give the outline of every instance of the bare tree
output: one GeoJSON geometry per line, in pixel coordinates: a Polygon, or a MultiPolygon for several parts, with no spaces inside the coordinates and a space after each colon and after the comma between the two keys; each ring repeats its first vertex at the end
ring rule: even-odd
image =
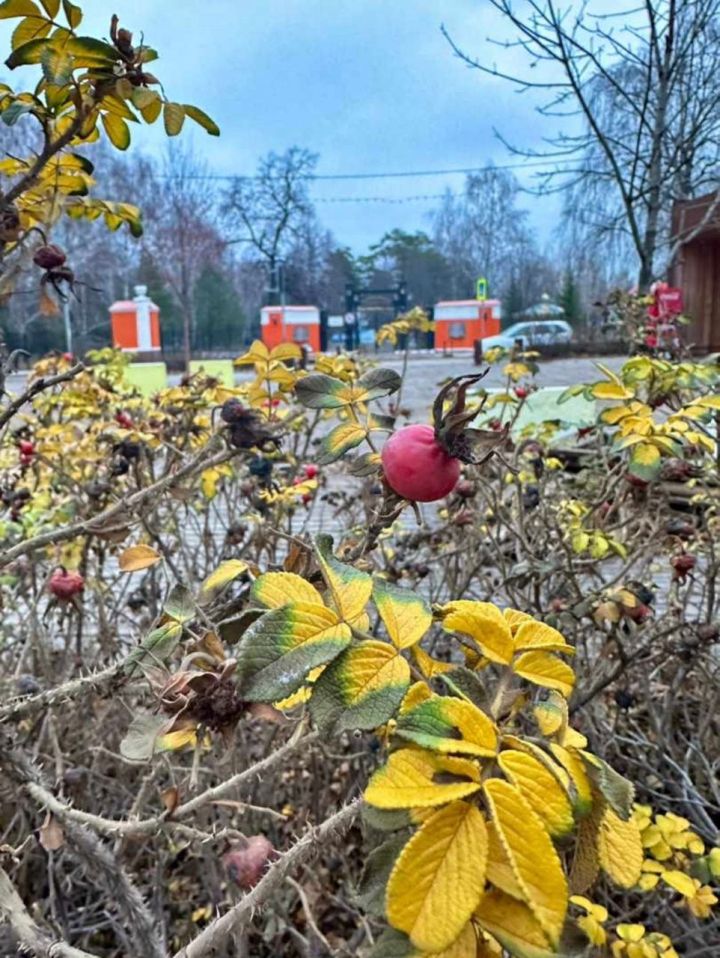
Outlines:
{"type": "Polygon", "coordinates": [[[510,280],[513,268],[520,259],[527,259],[528,252],[534,245],[533,237],[526,223],[527,213],[517,206],[520,190],[519,183],[511,173],[491,167],[481,173],[468,175],[462,196],[447,193],[432,217],[435,244],[451,266],[451,295],[458,297],[474,295],[475,280],[486,275],[494,292],[504,291],[510,280]]]}
{"type": "Polygon", "coordinates": [[[318,158],[316,154],[293,146],[282,155],[272,152],[260,160],[256,177],[250,178],[239,178],[233,181],[226,198],[227,211],[231,222],[242,234],[230,242],[244,243],[266,266],[272,288],[278,290],[277,271],[281,261],[287,253],[312,212],[312,205],[308,193],[308,182],[312,177],[318,158]]]}
{"type": "Polygon", "coordinates": [[[577,134],[562,132],[548,139],[548,151],[513,150],[527,156],[544,157],[550,165],[541,181],[543,189],[574,187],[583,200],[580,214],[590,217],[589,227],[601,234],[622,234],[639,259],[638,284],[645,289],[656,275],[661,252],[672,255],[668,213],[674,199],[717,186],[720,163],[720,84],[714,55],[719,33],[720,0],[645,0],[609,14],[594,14],[586,2],[560,9],[554,0],[488,0],[515,32],[515,39],[502,45],[526,54],[529,69],[525,75],[499,70],[493,65],[469,57],[446,32],[454,51],[474,68],[517,84],[522,91],[545,91],[549,98],[538,110],[545,117],[580,116],[583,129],[577,134]]]}
{"type": "Polygon", "coordinates": [[[226,244],[216,225],[217,199],[208,187],[206,171],[191,151],[173,148],[168,150],[162,168],[154,174],[154,199],[145,204],[146,231],[143,242],[161,276],[178,304],[183,320],[183,352],[186,365],[190,361],[194,320],[194,293],[197,280],[205,267],[218,261],[226,253],[226,244]]]}

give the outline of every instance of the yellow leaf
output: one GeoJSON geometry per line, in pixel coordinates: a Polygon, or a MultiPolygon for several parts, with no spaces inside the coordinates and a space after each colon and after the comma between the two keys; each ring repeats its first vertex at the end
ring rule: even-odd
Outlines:
{"type": "Polygon", "coordinates": [[[519,884],[507,853],[499,836],[494,823],[491,821],[487,823],[488,831],[488,842],[487,881],[491,883],[497,888],[515,898],[524,901],[525,897],[523,890],[519,884]]]}
{"type": "Polygon", "coordinates": [[[450,946],[458,937],[478,904],[484,887],[487,850],[487,829],[480,811],[474,806],[460,800],[435,812],[412,837],[404,847],[396,862],[387,885],[386,900],[387,917],[392,926],[406,933],[416,947],[429,952],[437,952],[450,946]]]}
{"type": "Polygon", "coordinates": [[[557,946],[564,925],[567,908],[568,890],[567,881],[559,858],[551,840],[540,819],[517,787],[499,779],[490,779],[484,783],[483,788],[498,834],[528,905],[553,946],[557,946]]]}
{"type": "Polygon", "coordinates": [[[692,877],[679,870],[671,870],[662,872],[662,880],[671,887],[685,897],[694,897],[696,890],[695,884],[692,877]]]}
{"type": "Polygon", "coordinates": [[[179,750],[188,746],[194,746],[197,741],[197,729],[193,726],[168,733],[157,738],[155,744],[155,750],[161,752],[179,750]]]}
{"type": "Polygon", "coordinates": [[[507,664],[511,661],[513,653],[513,641],[510,625],[500,610],[490,603],[459,600],[442,606],[441,613],[443,627],[448,631],[460,632],[472,638],[487,658],[494,662],[507,664]]]}
{"type": "Polygon", "coordinates": [[[428,678],[451,671],[454,667],[452,663],[442,661],[433,658],[418,645],[414,645],[411,650],[412,655],[418,667],[423,675],[428,678]]]}
{"type": "Polygon", "coordinates": [[[385,765],[373,774],[364,793],[364,798],[369,804],[379,808],[416,808],[442,805],[478,792],[480,776],[477,764],[468,759],[448,757],[408,748],[391,753],[385,765]],[[435,777],[444,775],[462,776],[466,781],[435,781],[435,777]]]}
{"type": "Polygon", "coordinates": [[[142,570],[150,567],[160,561],[162,557],[155,549],[148,545],[142,544],[126,548],[119,558],[119,567],[122,572],[133,572],[142,570]]]}
{"type": "Polygon", "coordinates": [[[514,672],[521,677],[540,686],[557,690],[566,697],[570,695],[573,689],[575,681],[575,675],[571,667],[553,655],[543,651],[530,651],[522,654],[514,660],[512,667],[514,672]]]}
{"type": "Polygon", "coordinates": [[[573,653],[574,649],[566,641],[559,631],[539,621],[534,620],[520,624],[514,636],[514,643],[516,652],[527,650],[540,649],[558,652],[573,653]]]}
{"type": "Polygon", "coordinates": [[[510,608],[503,609],[503,616],[510,626],[513,636],[516,632],[523,623],[535,621],[532,615],[510,608]]]}
{"type": "Polygon", "coordinates": [[[554,735],[567,726],[568,718],[568,708],[567,703],[563,696],[555,690],[550,690],[542,700],[537,703],[533,709],[534,716],[542,735],[548,737],[554,735]]]}
{"type": "Polygon", "coordinates": [[[608,805],[603,812],[598,833],[598,856],[602,869],[617,886],[626,889],[633,888],[638,882],[642,873],[643,851],[641,836],[638,824],[634,817],[624,822],[608,805]]]}
{"type": "Polygon", "coordinates": [[[508,953],[519,958],[550,958],[556,954],[536,917],[528,906],[498,890],[494,890],[483,896],[475,913],[475,918],[484,930],[492,934],[508,953]]]}
{"type": "Polygon", "coordinates": [[[253,584],[250,597],[265,607],[273,609],[279,608],[292,602],[302,602],[323,605],[322,597],[315,587],[298,575],[287,572],[268,572],[258,577],[253,584]]]}
{"type": "Polygon", "coordinates": [[[273,348],[270,354],[270,359],[274,361],[277,360],[281,361],[288,360],[299,360],[302,356],[302,351],[299,345],[295,343],[282,343],[273,348]]]}
{"type": "Polygon", "coordinates": [[[621,384],[617,383],[609,383],[601,382],[592,386],[590,391],[593,398],[600,400],[622,400],[634,398],[634,392],[621,384]]]}
{"type": "Polygon", "coordinates": [[[248,564],[242,560],[234,559],[230,559],[220,564],[218,568],[205,579],[201,586],[201,592],[209,592],[223,587],[248,570],[248,564]]]}
{"type": "Polygon", "coordinates": [[[592,793],[592,786],[581,758],[573,751],[554,743],[550,743],[550,751],[569,775],[574,787],[575,794],[574,803],[577,814],[581,816],[587,814],[592,807],[593,802],[592,793]]]}
{"type": "Polygon", "coordinates": [[[534,756],[520,751],[510,749],[500,752],[498,763],[506,776],[518,789],[544,823],[551,835],[557,837],[564,836],[573,829],[574,821],[572,806],[567,793],[551,770],[534,756]]]}
{"type": "Polygon", "coordinates": [[[431,698],[433,694],[427,685],[424,681],[418,681],[411,685],[404,697],[398,713],[401,715],[409,711],[422,702],[431,698]]]}
{"type": "Polygon", "coordinates": [[[426,633],[432,622],[432,615],[429,607],[423,597],[408,589],[399,587],[380,579],[375,579],[373,587],[373,597],[390,639],[397,649],[404,649],[416,645],[426,633]]]}

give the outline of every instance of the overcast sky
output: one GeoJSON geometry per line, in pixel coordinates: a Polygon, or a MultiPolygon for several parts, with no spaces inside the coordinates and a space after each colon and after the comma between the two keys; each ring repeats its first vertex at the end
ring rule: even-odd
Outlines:
{"type": "MultiPolygon", "coordinates": [[[[485,0],[215,0],[85,0],[87,32],[106,36],[110,14],[116,8],[122,22],[160,50],[161,60],[155,65],[170,99],[194,103],[213,115],[223,131],[219,140],[198,132],[191,135],[197,151],[215,173],[250,173],[263,153],[297,144],[319,153],[318,174],[414,171],[482,166],[488,162],[517,164],[493,134],[493,127],[521,145],[537,145],[549,129],[535,111],[533,97],[468,67],[455,57],[439,30],[442,23],[472,55],[504,65],[508,54],[489,45],[486,37],[501,34],[501,25],[485,0]]],[[[342,197],[382,197],[396,200],[462,188],[463,175],[317,183],[312,188],[320,217],[341,242],[361,251],[395,225],[405,229],[428,228],[427,212],[438,200],[424,199],[393,203],[341,203],[324,201],[342,197]]],[[[542,238],[550,235],[558,202],[526,198],[532,222],[542,238]]],[[[133,127],[135,147],[160,150],[160,131],[133,127]]],[[[0,38],[7,49],[10,27],[0,21],[0,38]]],[[[517,171],[522,182],[530,183],[530,172],[517,171]]]]}

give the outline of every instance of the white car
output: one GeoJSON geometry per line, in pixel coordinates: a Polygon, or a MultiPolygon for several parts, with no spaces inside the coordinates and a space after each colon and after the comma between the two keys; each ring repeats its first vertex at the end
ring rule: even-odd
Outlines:
{"type": "Polygon", "coordinates": [[[499,334],[481,339],[483,352],[493,348],[500,347],[508,350],[514,347],[517,341],[521,339],[523,347],[569,343],[572,339],[572,328],[565,320],[550,320],[548,321],[529,321],[516,323],[505,329],[499,334]]]}

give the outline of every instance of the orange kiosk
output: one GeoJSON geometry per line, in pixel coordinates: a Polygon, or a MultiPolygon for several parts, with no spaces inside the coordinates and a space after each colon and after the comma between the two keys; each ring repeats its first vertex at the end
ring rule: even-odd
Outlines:
{"type": "Polygon", "coordinates": [[[500,333],[501,305],[499,300],[463,300],[459,301],[444,301],[437,304],[434,309],[435,337],[435,349],[473,349],[475,341],[500,333]]]}
{"type": "Polygon", "coordinates": [[[305,346],[316,352],[320,352],[320,310],[312,306],[266,306],[261,309],[261,336],[263,342],[270,350],[281,343],[290,342],[305,346]]]}
{"type": "Polygon", "coordinates": [[[147,286],[139,285],[134,288],[135,296],[133,300],[117,301],[110,308],[113,347],[126,352],[145,354],[157,354],[161,351],[159,312],[159,308],[147,295],[147,286]]]}

